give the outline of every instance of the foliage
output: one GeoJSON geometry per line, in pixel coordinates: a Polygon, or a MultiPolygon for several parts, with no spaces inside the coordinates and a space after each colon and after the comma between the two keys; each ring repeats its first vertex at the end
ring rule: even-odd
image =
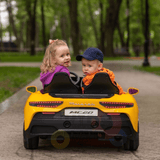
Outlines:
{"type": "MultiPolygon", "coordinates": [[[[79,8],[78,6],[79,12],[79,19],[81,32],[83,40],[84,49],[86,49],[88,46],[97,47],[96,40],[95,38],[92,24],[90,14],[89,12],[88,1],[90,1],[92,14],[93,14],[94,21],[96,22],[96,28],[99,32],[100,24],[99,14],[100,12],[99,5],[99,1],[95,0],[81,0],[83,1],[79,1],[79,8]]],[[[100,38],[99,36],[101,35],[98,35],[98,38],[100,38]]]]}
{"type": "MultiPolygon", "coordinates": [[[[46,0],[37,1],[36,18],[36,47],[40,47],[43,48],[42,20],[41,15],[41,6],[43,5],[44,9],[45,19],[45,25],[46,43],[48,44],[48,38],[57,39],[64,39],[72,48],[71,39],[71,24],[69,16],[69,11],[68,0],[50,0],[44,1],[46,0]]],[[[106,12],[109,5],[109,0],[77,0],[78,4],[78,20],[80,31],[80,52],[91,46],[95,47],[99,47],[99,44],[97,44],[95,34],[95,28],[97,32],[98,41],[100,42],[101,33],[100,32],[101,29],[100,18],[101,11],[99,2],[102,2],[103,6],[103,23],[106,24],[106,12]],[[94,17],[92,22],[91,15],[94,17]],[[90,9],[89,6],[89,1],[90,3],[90,9]],[[93,20],[95,23],[93,24],[93,20]]],[[[130,49],[136,46],[140,46],[141,49],[140,52],[143,52],[143,46],[145,41],[144,36],[145,25],[144,24],[145,20],[144,16],[145,12],[145,0],[130,0],[130,8],[129,12],[130,18],[130,49]]],[[[32,6],[34,0],[26,1],[28,0],[16,0],[16,6],[17,10],[14,14],[14,18],[18,36],[21,37],[21,47],[27,48],[29,43],[27,38],[28,34],[28,23],[29,17],[27,13],[26,7],[26,3],[30,2],[32,6]]],[[[160,26],[158,19],[159,19],[159,12],[160,0],[149,0],[150,33],[152,33],[150,39],[151,37],[151,54],[159,52],[160,48],[159,49],[160,26]]],[[[126,0],[123,0],[120,8],[119,17],[119,21],[122,34],[125,42],[126,42],[125,35],[127,35],[126,30],[126,20],[127,16],[126,5],[126,0]]],[[[121,47],[121,40],[118,33],[117,28],[114,33],[114,40],[113,38],[114,47],[121,47]]],[[[3,28],[3,32],[7,32],[12,28],[8,26],[5,27],[7,28],[3,28]]],[[[13,35],[13,31],[10,33],[13,35]]]]}
{"type": "Polygon", "coordinates": [[[134,66],[134,68],[141,71],[145,71],[150,73],[155,74],[160,76],[160,67],[148,67],[150,66],[146,67],[142,67],[134,66]]]}
{"type": "Polygon", "coordinates": [[[39,76],[40,72],[40,70],[39,68],[23,67],[0,67],[0,98],[0,102],[4,101],[7,98],[12,95],[26,85],[32,81],[39,76]]]}

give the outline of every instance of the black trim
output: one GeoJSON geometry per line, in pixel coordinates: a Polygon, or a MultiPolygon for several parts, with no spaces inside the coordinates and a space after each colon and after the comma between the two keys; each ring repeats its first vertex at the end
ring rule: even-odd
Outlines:
{"type": "Polygon", "coordinates": [[[115,95],[113,94],[54,94],[50,93],[50,95],[54,97],[67,98],[109,98],[115,95]]]}

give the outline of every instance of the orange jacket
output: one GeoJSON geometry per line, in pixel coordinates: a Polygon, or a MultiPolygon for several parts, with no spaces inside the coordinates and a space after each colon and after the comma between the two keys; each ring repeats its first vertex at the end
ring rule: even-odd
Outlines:
{"type": "MultiPolygon", "coordinates": [[[[113,84],[114,84],[118,87],[119,91],[119,94],[124,94],[125,93],[122,88],[118,83],[115,83],[114,78],[115,80],[115,76],[113,72],[108,69],[104,68],[101,69],[101,70],[88,75],[83,78],[83,80],[82,80],[84,85],[87,86],[92,82],[92,80],[94,77],[96,73],[103,72],[108,73],[109,76],[113,84]]],[[[84,87],[82,87],[82,93],[84,93],[84,87]]]]}

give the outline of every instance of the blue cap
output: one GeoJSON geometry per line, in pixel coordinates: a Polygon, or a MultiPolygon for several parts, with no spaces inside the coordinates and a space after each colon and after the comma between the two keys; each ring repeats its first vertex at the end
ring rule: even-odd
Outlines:
{"type": "Polygon", "coordinates": [[[77,61],[81,61],[83,57],[84,58],[88,60],[93,60],[97,59],[98,60],[102,63],[103,63],[103,55],[102,51],[97,48],[89,47],[91,48],[86,49],[83,54],[84,55],[77,55],[76,58],[77,61]]]}

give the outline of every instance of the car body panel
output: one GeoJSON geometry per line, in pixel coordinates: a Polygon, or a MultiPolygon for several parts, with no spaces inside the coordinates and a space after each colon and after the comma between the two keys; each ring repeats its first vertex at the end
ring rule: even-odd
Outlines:
{"type": "Polygon", "coordinates": [[[26,88],[27,92],[31,93],[26,102],[24,109],[24,122],[23,133],[24,147],[27,149],[34,149],[38,148],[39,138],[49,139],[54,147],[63,146],[64,149],[69,143],[70,139],[96,139],[102,141],[109,141],[115,146],[123,146],[127,150],[137,150],[139,143],[139,111],[137,103],[133,95],[139,94],[139,90],[135,88],[129,88],[125,94],[119,95],[119,91],[117,85],[112,83],[108,74],[106,73],[97,73],[94,77],[91,83],[85,89],[84,93],[83,95],[81,87],[83,84],[82,79],[83,77],[77,78],[79,77],[75,74],[76,77],[69,77],[67,73],[61,72],[57,72],[54,76],[50,84],[44,86],[44,89],[38,92],[36,86],[29,86],[26,88]],[[58,141],[63,139],[65,140],[61,143],[58,141]]]}
{"type": "Polygon", "coordinates": [[[133,96],[132,95],[128,93],[120,95],[115,94],[113,97],[109,98],[99,98],[95,99],[89,98],[59,98],[50,96],[48,93],[43,94],[39,91],[36,92],[31,94],[28,99],[25,106],[24,111],[24,130],[27,130],[35,114],[41,112],[59,112],[64,109],[67,108],[96,108],[100,110],[105,113],[122,113],[126,114],[129,118],[133,127],[136,132],[138,131],[138,116],[139,112],[137,103],[133,96]],[[64,102],[62,104],[55,108],[37,107],[29,105],[30,102],[49,102],[52,101],[60,101],[64,102]],[[133,107],[125,108],[107,108],[101,105],[100,102],[113,102],[128,103],[132,103],[134,104],[133,107]]]}

